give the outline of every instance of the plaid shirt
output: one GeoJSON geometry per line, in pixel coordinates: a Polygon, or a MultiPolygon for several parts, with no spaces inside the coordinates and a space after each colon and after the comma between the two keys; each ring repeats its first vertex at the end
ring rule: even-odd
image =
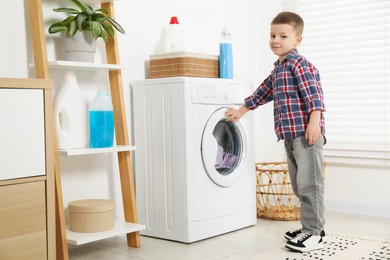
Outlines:
{"type": "MultiPolygon", "coordinates": [[[[274,127],[278,140],[291,139],[304,136],[311,112],[315,110],[325,111],[323,99],[323,93],[320,81],[319,71],[307,60],[303,56],[299,55],[297,50],[293,49],[288,54],[283,62],[276,61],[272,72],[255,91],[253,94],[245,99],[245,104],[252,110],[272,100],[274,101],[274,127]]],[[[325,135],[325,124],[323,114],[321,112],[320,126],[322,134],[325,135]]]]}

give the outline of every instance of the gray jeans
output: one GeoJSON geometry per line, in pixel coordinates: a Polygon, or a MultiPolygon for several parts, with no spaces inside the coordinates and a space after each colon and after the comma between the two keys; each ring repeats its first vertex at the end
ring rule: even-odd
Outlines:
{"type": "Polygon", "coordinates": [[[309,145],[303,136],[292,140],[284,140],[287,157],[288,167],[292,187],[294,192],[301,202],[300,215],[300,219],[302,226],[302,231],[310,233],[314,235],[319,235],[322,230],[325,223],[324,212],[324,197],[323,156],[324,137],[322,136],[320,140],[313,145],[309,145]]]}

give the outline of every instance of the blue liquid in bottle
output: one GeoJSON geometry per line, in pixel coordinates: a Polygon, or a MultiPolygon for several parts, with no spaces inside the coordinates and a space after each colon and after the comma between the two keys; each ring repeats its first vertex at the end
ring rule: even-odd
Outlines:
{"type": "Polygon", "coordinates": [[[92,110],[89,111],[90,127],[90,143],[89,148],[96,148],[111,147],[113,146],[114,132],[114,116],[113,111],[99,111],[92,110]]]}
{"type": "Polygon", "coordinates": [[[220,43],[220,78],[227,78],[232,79],[233,77],[233,61],[232,48],[232,44],[230,43],[220,43]]]}

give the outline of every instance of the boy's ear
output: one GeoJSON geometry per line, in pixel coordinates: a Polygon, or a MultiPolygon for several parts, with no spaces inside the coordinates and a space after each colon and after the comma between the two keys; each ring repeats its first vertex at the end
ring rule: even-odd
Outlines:
{"type": "Polygon", "coordinates": [[[302,36],[300,35],[299,37],[298,35],[295,43],[295,47],[297,47],[301,44],[302,40],[302,36]]]}

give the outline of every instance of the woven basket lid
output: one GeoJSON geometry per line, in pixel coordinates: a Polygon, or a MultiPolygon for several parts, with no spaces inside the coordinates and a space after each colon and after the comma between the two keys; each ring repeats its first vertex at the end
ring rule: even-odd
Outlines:
{"type": "Polygon", "coordinates": [[[100,199],[88,199],[84,200],[79,200],[71,202],[70,202],[68,206],[70,211],[73,212],[87,213],[96,212],[104,212],[109,211],[114,209],[115,207],[114,203],[110,200],[100,199]]]}

